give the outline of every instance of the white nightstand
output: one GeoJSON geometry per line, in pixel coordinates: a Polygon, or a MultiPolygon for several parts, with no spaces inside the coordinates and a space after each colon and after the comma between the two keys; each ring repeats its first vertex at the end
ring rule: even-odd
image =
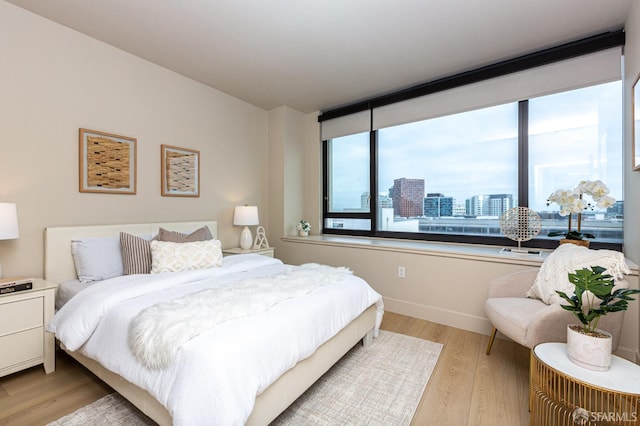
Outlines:
{"type": "Polygon", "coordinates": [[[223,249],[222,251],[224,255],[248,254],[250,253],[263,255],[271,257],[274,257],[274,253],[275,249],[274,247],[267,247],[269,248],[251,249],[231,248],[227,249],[223,249]]]}
{"type": "MultiPolygon", "coordinates": [[[[38,364],[44,364],[46,374],[55,371],[55,338],[53,334],[45,331],[46,324],[51,320],[54,314],[56,284],[51,283],[41,279],[30,279],[33,283],[33,289],[0,295],[0,349],[0,377],[7,375],[38,364]]],[[[12,281],[11,279],[2,279],[0,283],[12,281]]]]}

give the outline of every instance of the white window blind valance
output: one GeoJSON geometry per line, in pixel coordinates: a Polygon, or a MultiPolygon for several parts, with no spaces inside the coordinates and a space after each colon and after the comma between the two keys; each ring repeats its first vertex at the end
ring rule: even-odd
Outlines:
{"type": "Polygon", "coordinates": [[[360,112],[324,121],[321,124],[321,140],[325,140],[369,131],[371,126],[371,117],[370,110],[366,110],[360,112]]]}
{"type": "Polygon", "coordinates": [[[500,77],[384,106],[373,109],[373,129],[377,129],[501,104],[508,103],[587,86],[621,79],[621,46],[594,53],[537,67],[500,77]]]}

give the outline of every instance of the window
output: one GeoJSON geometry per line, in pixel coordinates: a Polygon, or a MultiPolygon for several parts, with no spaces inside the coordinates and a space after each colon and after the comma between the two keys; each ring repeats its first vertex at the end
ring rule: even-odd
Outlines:
{"type": "Polygon", "coordinates": [[[574,90],[378,129],[374,131],[325,140],[325,171],[327,199],[323,232],[387,237],[484,243],[499,243],[503,238],[498,220],[505,210],[519,205],[534,208],[543,218],[543,229],[535,246],[557,246],[557,237],[551,241],[545,236],[549,231],[566,229],[567,218],[559,216],[557,206],[546,206],[546,199],[555,189],[575,187],[579,181],[600,179],[607,184],[618,203],[605,211],[590,211],[583,215],[583,230],[595,234],[599,243],[621,244],[622,240],[622,154],[621,81],[616,81],[574,90]]]}
{"type": "Polygon", "coordinates": [[[330,178],[328,205],[328,212],[369,212],[369,165],[370,161],[369,142],[369,132],[337,138],[330,145],[328,155],[330,178]]]}
{"type": "Polygon", "coordinates": [[[371,205],[370,194],[371,183],[370,179],[371,171],[370,165],[371,159],[370,132],[365,132],[357,134],[336,138],[325,145],[324,160],[327,165],[325,177],[325,212],[324,229],[370,232],[371,228],[371,205]]]}
{"type": "Polygon", "coordinates": [[[557,247],[557,238],[547,238],[548,231],[566,231],[569,218],[559,216],[557,205],[547,205],[547,198],[556,189],[572,189],[582,180],[602,180],[618,202],[611,208],[585,211],[581,230],[596,235],[591,247],[620,249],[623,238],[623,157],[621,61],[624,31],[605,33],[532,53],[323,112],[319,117],[323,147],[323,220],[325,233],[502,245],[509,242],[500,231],[500,217],[507,209],[517,206],[531,207],[543,217],[542,230],[536,239],[527,243],[529,247],[557,247]]]}
{"type": "Polygon", "coordinates": [[[543,218],[543,236],[552,230],[566,230],[568,218],[559,216],[557,205],[546,206],[545,199],[556,189],[572,189],[582,180],[601,180],[608,186],[610,193],[617,201],[614,207],[604,210],[588,210],[583,214],[582,231],[594,234],[598,242],[622,243],[623,201],[622,171],[623,167],[621,81],[608,83],[536,98],[529,101],[529,179],[529,206],[539,212],[543,218]]]}
{"type": "Polygon", "coordinates": [[[518,123],[518,103],[512,103],[378,130],[378,193],[381,200],[388,200],[387,204],[379,203],[378,214],[382,219],[378,224],[378,231],[485,235],[493,233],[495,226],[488,226],[487,217],[495,218],[505,209],[517,205],[518,123]]]}

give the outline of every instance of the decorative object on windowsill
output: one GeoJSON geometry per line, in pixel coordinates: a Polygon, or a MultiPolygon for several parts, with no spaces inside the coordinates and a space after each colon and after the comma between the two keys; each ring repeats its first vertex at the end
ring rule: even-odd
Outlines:
{"type": "Polygon", "coordinates": [[[256,237],[254,242],[253,249],[260,249],[269,248],[269,244],[266,235],[265,227],[259,226],[256,229],[256,237]]]}
{"type": "Polygon", "coordinates": [[[517,249],[506,248],[501,250],[503,251],[519,253],[540,255],[541,251],[537,250],[521,249],[521,242],[530,240],[539,234],[541,229],[541,218],[538,213],[527,207],[515,207],[507,210],[501,217],[500,222],[501,232],[508,238],[512,240],[517,241],[518,245],[517,249]]]}
{"type": "Polygon", "coordinates": [[[572,190],[559,189],[552,193],[547,200],[547,204],[556,203],[560,206],[560,210],[559,214],[562,216],[569,216],[567,232],[559,231],[551,231],[547,236],[564,236],[559,244],[572,243],[588,247],[590,243],[584,239],[587,238],[592,239],[596,237],[592,234],[581,232],[582,218],[582,212],[588,209],[593,210],[596,208],[605,209],[614,205],[616,200],[609,195],[609,189],[604,183],[599,180],[593,181],[582,181],[572,190]],[[577,216],[577,230],[572,230],[572,216],[575,212],[577,216]],[[584,199],[586,195],[590,196],[594,202],[591,203],[584,199]]]}
{"type": "Polygon", "coordinates": [[[311,229],[311,226],[309,222],[305,220],[301,220],[296,226],[296,230],[298,231],[298,235],[302,237],[304,237],[308,236],[311,229]]]}
{"type": "Polygon", "coordinates": [[[251,232],[248,226],[257,225],[259,224],[258,206],[251,206],[245,205],[243,206],[235,206],[233,224],[239,226],[244,226],[240,238],[240,248],[246,250],[252,248],[253,240],[251,232]]]}
{"type": "MultiPolygon", "coordinates": [[[[16,204],[12,203],[0,203],[0,240],[7,240],[19,238],[19,228],[18,221],[16,204]]],[[[0,278],[2,277],[1,264],[0,265],[0,278]]]]}
{"type": "Polygon", "coordinates": [[[597,328],[600,317],[612,312],[625,311],[628,307],[628,301],[635,300],[629,295],[640,293],[639,289],[615,288],[615,282],[611,275],[603,273],[607,270],[600,266],[592,266],[591,269],[584,268],[568,274],[569,281],[575,286],[574,294],[570,297],[562,291],[557,291],[558,295],[568,303],[559,305],[564,309],[571,312],[578,318],[582,325],[568,325],[567,332],[567,353],[570,360],[576,364],[585,368],[596,371],[607,371],[611,364],[612,336],[607,332],[597,328]]]}

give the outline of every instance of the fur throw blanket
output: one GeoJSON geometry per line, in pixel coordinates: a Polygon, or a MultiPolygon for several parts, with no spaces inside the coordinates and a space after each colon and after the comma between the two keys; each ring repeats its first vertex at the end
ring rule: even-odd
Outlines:
{"type": "Polygon", "coordinates": [[[133,320],[129,329],[129,344],[137,359],[148,368],[156,369],[168,366],[181,346],[198,335],[225,321],[262,313],[280,302],[306,294],[320,287],[336,283],[346,275],[353,274],[348,268],[338,268],[311,263],[298,266],[288,266],[285,272],[265,277],[255,278],[248,278],[219,287],[195,292],[167,302],[163,302],[149,307],[140,312],[133,320]]]}

